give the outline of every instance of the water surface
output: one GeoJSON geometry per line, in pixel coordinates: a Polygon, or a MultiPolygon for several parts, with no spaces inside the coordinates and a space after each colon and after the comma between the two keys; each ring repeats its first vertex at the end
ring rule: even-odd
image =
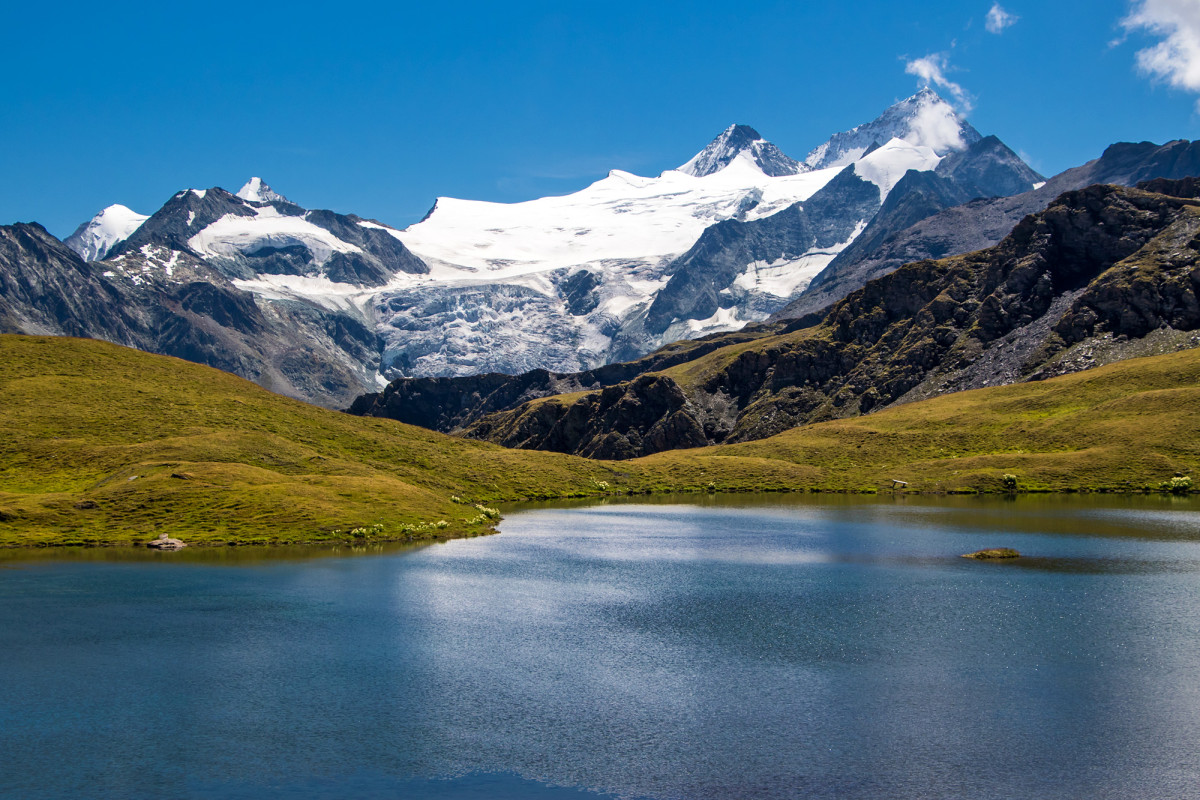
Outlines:
{"type": "Polygon", "coordinates": [[[541,508],[508,515],[498,536],[428,546],[342,552],[185,551],[173,555],[89,550],[83,559],[8,558],[0,565],[0,794],[15,797],[506,797],[785,798],[1053,798],[1200,797],[1200,508],[1186,499],[1122,498],[922,499],[785,498],[541,508]],[[1010,563],[973,563],[957,554],[991,546],[1013,546],[1029,556],[1010,563]]]}

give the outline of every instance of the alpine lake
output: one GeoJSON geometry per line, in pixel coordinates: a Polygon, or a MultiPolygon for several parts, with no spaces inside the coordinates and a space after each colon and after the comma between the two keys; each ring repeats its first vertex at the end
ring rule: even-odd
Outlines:
{"type": "Polygon", "coordinates": [[[329,549],[190,548],[173,553],[120,549],[0,553],[0,796],[15,798],[1055,798],[1200,798],[1200,499],[1168,496],[1060,496],[976,497],[708,496],[506,509],[500,535],[428,545],[329,549]],[[976,562],[959,555],[988,547],[1016,547],[1021,558],[976,562]]]}

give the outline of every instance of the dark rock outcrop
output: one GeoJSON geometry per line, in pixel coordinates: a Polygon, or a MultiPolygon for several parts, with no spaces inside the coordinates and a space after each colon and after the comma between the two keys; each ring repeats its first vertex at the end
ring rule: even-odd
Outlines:
{"type": "Polygon", "coordinates": [[[527,402],[552,395],[598,389],[633,380],[641,374],[685,363],[729,345],[747,342],[786,328],[780,325],[767,328],[753,326],[738,332],[711,335],[701,339],[679,342],[656,351],[636,361],[612,364],[579,373],[555,373],[544,370],[533,370],[515,376],[499,373],[449,378],[402,378],[392,381],[383,391],[358,396],[347,411],[355,415],[384,417],[444,432],[456,432],[471,425],[486,415],[516,408],[527,402]]]}

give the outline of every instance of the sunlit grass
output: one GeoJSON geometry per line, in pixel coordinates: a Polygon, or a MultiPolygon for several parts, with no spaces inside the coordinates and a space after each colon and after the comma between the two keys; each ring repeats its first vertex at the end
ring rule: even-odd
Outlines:
{"type": "Polygon", "coordinates": [[[446,537],[490,532],[495,519],[478,510],[504,501],[630,493],[756,491],[890,491],[893,478],[908,482],[907,491],[1006,491],[1005,474],[1015,475],[1017,491],[1155,490],[1178,473],[1193,474],[1200,465],[1200,351],[1190,351],[1121,363],[1049,381],[954,394],[870,415],[797,428],[763,441],[658,454],[633,461],[603,462],[546,452],[511,450],[384,420],[343,415],[275,395],[237,377],[198,365],[88,340],[0,335],[0,546],[55,544],[131,544],[168,533],[194,543],[277,543],[446,537]]]}

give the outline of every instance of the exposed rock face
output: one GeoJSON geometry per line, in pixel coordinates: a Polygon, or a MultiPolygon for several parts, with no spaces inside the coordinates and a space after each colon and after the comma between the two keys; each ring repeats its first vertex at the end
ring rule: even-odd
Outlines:
{"type": "Polygon", "coordinates": [[[703,150],[678,169],[697,178],[713,174],[725,168],[738,156],[746,157],[767,175],[774,177],[797,174],[810,168],[785,155],[777,146],[761,137],[757,131],[747,125],[734,125],[729,127],[703,150]]]}
{"type": "MultiPolygon", "coordinates": [[[[467,426],[466,434],[510,445],[606,457],[627,457],[671,448],[766,437],[798,424],[867,413],[890,405],[959,390],[1045,377],[1098,365],[1092,354],[1104,342],[1107,360],[1146,354],[1142,342],[1169,349],[1200,345],[1200,202],[1195,181],[1161,181],[1156,192],[1110,186],[1094,186],[1062,195],[1043,212],[1026,218],[997,247],[954,258],[914,263],[873,281],[836,304],[817,325],[814,319],[748,333],[759,338],[696,356],[678,367],[657,366],[654,373],[592,391],[539,400],[492,413],[467,426]]],[[[459,419],[479,417],[467,411],[459,419]]]]}
{"type": "Polygon", "coordinates": [[[548,450],[605,459],[626,459],[679,447],[703,446],[707,441],[702,427],[682,390],[671,378],[652,374],[639,376],[629,383],[608,387],[561,404],[552,400],[529,403],[524,414],[483,420],[471,429],[471,435],[519,448],[548,450]]]}
{"type": "Polygon", "coordinates": [[[860,178],[850,166],[805,202],[796,204],[767,218],[746,222],[735,219],[723,221],[708,228],[693,247],[666,269],[671,277],[665,288],[656,296],[647,313],[646,328],[657,335],[679,319],[707,319],[723,307],[730,307],[744,302],[731,287],[746,270],[746,265],[796,259],[815,248],[834,248],[851,239],[858,228],[875,215],[880,206],[880,191],[876,185],[860,178]]]}
{"type": "MultiPolygon", "coordinates": [[[[1200,142],[1174,141],[1161,146],[1150,143],[1120,143],[1110,146],[1099,159],[1056,175],[1039,188],[1009,197],[970,199],[992,194],[1002,195],[1019,180],[1020,167],[985,138],[976,147],[990,147],[992,157],[973,160],[964,177],[977,176],[982,194],[926,190],[924,205],[898,214],[887,204],[865,233],[830,262],[799,297],[774,314],[771,319],[796,318],[822,310],[869,281],[913,261],[957,255],[989,247],[1003,239],[1024,216],[1043,210],[1059,194],[1099,183],[1129,186],[1157,177],[1177,179],[1200,174],[1200,142]],[[1000,175],[1013,176],[1014,181],[991,174],[989,163],[1000,166],[1000,175]]],[[[941,177],[961,173],[965,165],[949,155],[935,170],[941,177]]]]}
{"type": "Polygon", "coordinates": [[[991,548],[964,554],[960,557],[965,558],[979,560],[995,560],[1014,559],[1020,557],[1020,553],[1017,550],[1009,548],[991,548]]]}

